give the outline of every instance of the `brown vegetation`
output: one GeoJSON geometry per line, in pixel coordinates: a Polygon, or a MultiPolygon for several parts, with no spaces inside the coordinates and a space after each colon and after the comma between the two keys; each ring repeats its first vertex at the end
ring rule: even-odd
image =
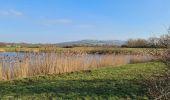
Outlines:
{"type": "Polygon", "coordinates": [[[167,68],[162,75],[154,75],[153,78],[149,79],[150,80],[146,82],[148,87],[149,87],[149,95],[150,95],[152,99],[159,100],[169,100],[170,98],[170,28],[167,35],[160,36],[162,37],[159,39],[159,43],[165,48],[162,52],[158,51],[160,50],[156,48],[153,50],[148,52],[151,54],[160,61],[164,63],[167,67],[167,68]]]}
{"type": "Polygon", "coordinates": [[[67,52],[63,53],[25,53],[23,54],[21,53],[14,56],[10,56],[6,55],[7,56],[1,55],[0,59],[0,79],[6,80],[18,78],[27,77],[37,75],[55,74],[59,74],[61,73],[78,71],[83,70],[87,70],[95,68],[113,65],[119,65],[131,63],[143,62],[149,60],[145,57],[147,56],[140,56],[136,57],[135,55],[112,55],[114,54],[106,55],[97,55],[99,54],[94,55],[83,53],[78,53],[78,54],[67,52]],[[137,58],[139,59],[137,60],[133,60],[137,58]]]}

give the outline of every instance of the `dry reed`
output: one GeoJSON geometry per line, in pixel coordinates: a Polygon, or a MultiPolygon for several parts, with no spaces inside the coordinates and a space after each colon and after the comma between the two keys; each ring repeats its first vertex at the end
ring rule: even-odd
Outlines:
{"type": "Polygon", "coordinates": [[[140,56],[136,57],[131,55],[112,55],[114,54],[106,55],[97,55],[99,54],[93,55],[82,53],[81,52],[76,54],[74,53],[67,52],[63,53],[22,53],[16,54],[12,56],[2,55],[0,55],[0,79],[3,80],[8,80],[12,79],[21,78],[38,75],[57,74],[69,72],[71,72],[83,70],[87,70],[100,67],[112,65],[121,65],[125,64],[132,63],[132,59],[134,64],[135,62],[135,60],[133,59],[137,59],[137,62],[142,62],[145,60],[149,60],[144,57],[145,56],[140,56]]]}

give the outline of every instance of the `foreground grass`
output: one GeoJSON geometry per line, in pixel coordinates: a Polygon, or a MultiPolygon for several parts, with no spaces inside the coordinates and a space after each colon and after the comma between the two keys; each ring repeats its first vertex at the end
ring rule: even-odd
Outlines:
{"type": "Polygon", "coordinates": [[[69,73],[58,75],[39,76],[30,78],[14,80],[12,81],[0,81],[0,99],[26,99],[24,100],[33,99],[41,99],[45,100],[52,99],[86,99],[84,100],[92,99],[96,100],[101,99],[122,100],[120,99],[148,99],[147,94],[147,88],[143,83],[143,79],[144,81],[146,77],[150,77],[153,74],[157,74],[161,72],[165,67],[162,65],[163,64],[150,62],[151,63],[132,64],[121,66],[114,67],[110,66],[106,68],[102,68],[90,71],[83,71],[79,72],[69,73]]]}

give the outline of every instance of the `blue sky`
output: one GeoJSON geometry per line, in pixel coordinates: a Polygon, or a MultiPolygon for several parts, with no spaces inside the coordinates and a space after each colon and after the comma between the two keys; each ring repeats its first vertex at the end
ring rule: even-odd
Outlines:
{"type": "Polygon", "coordinates": [[[166,33],[166,30],[170,24],[170,0],[0,0],[0,41],[5,42],[19,42],[42,43],[53,43],[69,41],[82,40],[86,39],[103,40],[126,40],[129,38],[147,38],[151,36],[159,36],[162,34],[166,33]]]}

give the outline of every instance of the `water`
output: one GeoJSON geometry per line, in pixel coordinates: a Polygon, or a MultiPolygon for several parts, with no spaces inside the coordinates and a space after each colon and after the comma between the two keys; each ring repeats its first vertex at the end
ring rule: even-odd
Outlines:
{"type": "Polygon", "coordinates": [[[0,55],[5,55],[14,56],[18,54],[15,52],[0,52],[0,55]]]}

